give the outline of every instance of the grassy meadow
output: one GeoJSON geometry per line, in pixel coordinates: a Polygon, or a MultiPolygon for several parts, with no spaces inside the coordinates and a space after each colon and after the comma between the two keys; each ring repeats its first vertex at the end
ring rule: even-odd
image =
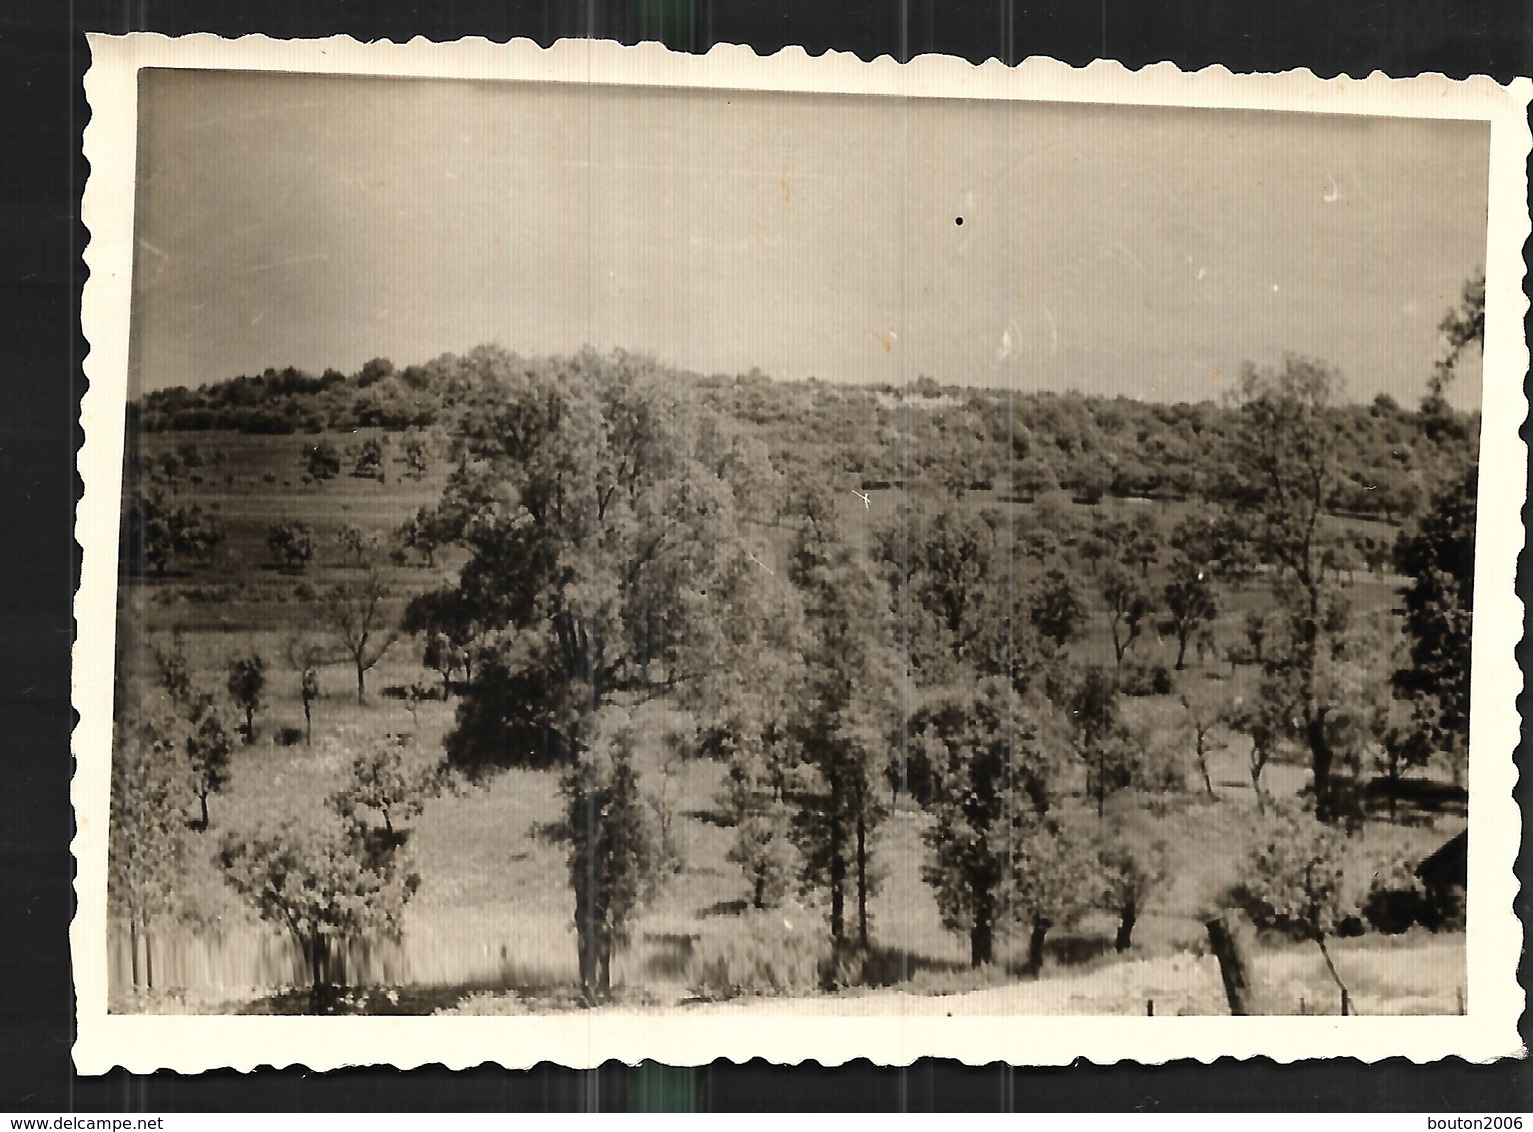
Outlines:
{"type": "MultiPolygon", "coordinates": [[[[458,700],[406,702],[400,690],[440,679],[421,664],[421,641],[402,636],[367,676],[368,700],[359,705],[347,661],[324,664],[311,744],[304,742],[298,671],[284,659],[294,639],[325,640],[303,595],[359,573],[335,538],[345,523],[378,535],[386,551],[377,555],[395,619],[409,597],[454,577],[461,560],[445,549],[432,567],[388,561],[388,536],[416,510],[440,500],[447,462],[437,453],[423,479],[409,478],[394,439],[383,482],[343,474],[329,481],[304,484],[303,452],[321,438],[341,448],[369,434],[264,437],[222,433],[145,434],[147,453],[194,443],[205,462],[173,490],[219,518],[225,533],[210,568],[126,582],[121,592],[123,664],[147,666],[149,638],[177,633],[199,682],[221,692],[229,658],[254,651],[267,659],[267,686],[251,744],[236,747],[228,782],[216,796],[183,890],[194,894],[198,921],[159,938],[155,990],[133,990],[125,939],[113,936],[113,1008],[131,1010],[282,1010],[303,978],[300,957],[224,885],[210,848],[225,830],[245,831],[318,808],[342,785],[353,751],[391,733],[413,735],[409,757],[434,764],[458,700]],[[312,526],[316,557],[301,574],[275,568],[265,543],[268,528],[289,519],[312,526]]],[[[1038,982],[1017,983],[1023,940],[1005,941],[993,969],[971,970],[966,938],[943,929],[932,892],[921,878],[929,816],[902,798],[875,837],[872,856],[882,880],[872,903],[873,957],[848,1006],[889,993],[964,995],[965,1009],[1053,1013],[1142,1013],[1146,999],[1158,999],[1157,1012],[1223,1012],[1217,967],[1204,954],[1204,917],[1241,858],[1257,814],[1242,737],[1217,731],[1210,769],[1216,796],[1204,796],[1188,744],[1189,791],[1150,819],[1171,849],[1170,881],[1143,912],[1127,957],[1112,951],[1113,917],[1103,912],[1051,934],[1048,962],[1038,982]]],[[[422,883],[406,911],[402,942],[350,955],[351,984],[395,989],[369,992],[368,1010],[497,1012],[574,1006],[578,979],[572,896],[556,820],[561,811],[558,772],[516,769],[474,785],[458,784],[428,802],[409,841],[422,883]]],[[[730,964],[780,962],[782,988],[798,994],[827,937],[823,910],[794,900],[767,914],[747,910],[747,882],[726,856],[733,834],[720,820],[725,767],[702,759],[639,768],[649,788],[662,787],[673,811],[680,862],[637,921],[612,973],[621,1006],[729,1009],[705,1001],[729,996],[719,983],[730,964]]],[[[1464,977],[1463,935],[1411,933],[1401,938],[1365,937],[1338,943],[1338,962],[1353,969],[1359,1007],[1367,1012],[1452,1011],[1464,977]],[[1428,992],[1397,972],[1414,966],[1433,971],[1428,992]]],[[[1261,580],[1223,596],[1216,653],[1201,661],[1191,647],[1177,692],[1207,683],[1231,690],[1255,686],[1256,670],[1221,659],[1240,636],[1244,612],[1271,603],[1261,580]]],[[[1430,814],[1409,825],[1370,819],[1352,841],[1360,856],[1425,856],[1465,824],[1462,814],[1430,814]]],[[[1313,949],[1270,940],[1262,955],[1286,997],[1332,1011],[1334,993],[1313,949]]],[[[874,491],[865,506],[850,478],[841,499],[846,523],[862,544],[896,512],[898,492],[874,491]]],[[[1111,665],[1113,646],[1091,575],[1079,578],[1094,607],[1076,655],[1111,665]]],[[[1358,572],[1352,599],[1364,611],[1393,607],[1400,579],[1358,572]]],[[[1262,780],[1273,796],[1296,796],[1308,781],[1305,765],[1278,761],[1262,780]]],[[[1177,642],[1149,630],[1128,655],[1136,662],[1172,668],[1177,642]]],[[[1182,711],[1175,695],[1130,699],[1128,713],[1172,727],[1182,711]]],[[[1164,534],[1189,505],[1107,500],[1103,509],[1151,508],[1164,534]]],[[[977,491],[964,498],[975,507],[1018,508],[977,491]]],[[[1165,581],[1151,566],[1151,589],[1165,581]]]]}

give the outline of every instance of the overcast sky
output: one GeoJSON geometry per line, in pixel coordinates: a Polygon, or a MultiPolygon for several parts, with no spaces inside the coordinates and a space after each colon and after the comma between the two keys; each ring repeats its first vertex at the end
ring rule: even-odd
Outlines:
{"type": "MultiPolygon", "coordinates": [[[[1489,127],[1482,124],[1046,104],[1009,104],[195,72],[146,72],[142,95],[133,364],[145,387],[201,383],[286,365],[351,372],[376,355],[403,365],[494,341],[527,355],[619,346],[697,371],[898,383],[926,373],[946,383],[1065,389],[1173,400],[1218,396],[1245,359],[1268,364],[1291,350],[1332,361],[1359,399],[1386,389],[1405,403],[1418,399],[1440,349],[1437,322],[1485,258],[1489,127]]],[[[1478,399],[1477,367],[1454,399],[1478,399]]]]}

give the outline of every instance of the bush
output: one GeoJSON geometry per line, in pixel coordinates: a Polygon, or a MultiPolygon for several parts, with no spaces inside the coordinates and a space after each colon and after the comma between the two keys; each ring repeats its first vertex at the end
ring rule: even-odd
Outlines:
{"type": "Polygon", "coordinates": [[[339,474],[341,467],[340,457],[331,444],[321,441],[307,448],[304,457],[304,464],[307,475],[314,481],[321,481],[333,478],[339,474]]]}
{"type": "Polygon", "coordinates": [[[1397,858],[1388,862],[1375,873],[1362,908],[1362,916],[1371,928],[1385,934],[1401,934],[1416,924],[1436,926],[1437,917],[1425,888],[1409,864],[1397,858]]]}
{"type": "Polygon", "coordinates": [[[1119,672],[1119,690],[1124,695],[1138,697],[1170,695],[1174,690],[1174,682],[1171,672],[1162,664],[1151,665],[1141,662],[1127,661],[1119,672]]]}
{"type": "Polygon", "coordinates": [[[301,572],[313,558],[315,550],[315,539],[313,529],[307,524],[290,520],[285,520],[268,528],[266,544],[272,560],[278,568],[286,571],[301,572]]]}
{"type": "Polygon", "coordinates": [[[727,936],[706,936],[695,945],[690,962],[688,982],[696,996],[711,999],[726,999],[749,995],[774,996],[807,994],[817,991],[823,983],[822,971],[830,961],[830,947],[824,932],[815,923],[794,924],[791,917],[778,913],[746,914],[727,936]]]}

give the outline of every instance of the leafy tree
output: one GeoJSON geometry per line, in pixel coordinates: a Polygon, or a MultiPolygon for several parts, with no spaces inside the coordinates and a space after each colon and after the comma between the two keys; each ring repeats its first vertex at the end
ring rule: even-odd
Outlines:
{"type": "Polygon", "coordinates": [[[349,556],[357,567],[364,565],[369,554],[377,548],[379,541],[377,532],[366,532],[352,524],[344,524],[336,531],[336,540],[345,555],[349,556]]]}
{"type": "Polygon", "coordinates": [[[247,745],[254,742],[254,714],[260,709],[265,688],[266,662],[259,654],[253,653],[245,656],[236,657],[230,660],[227,681],[227,688],[236,706],[245,713],[244,735],[247,745]]]}
{"type": "Polygon", "coordinates": [[[1115,674],[1100,665],[1088,665],[1071,675],[1058,692],[1058,701],[1072,723],[1074,748],[1087,769],[1087,791],[1095,800],[1099,818],[1104,813],[1107,793],[1130,785],[1131,777],[1126,758],[1128,745],[1120,710],[1120,691],[1115,674]]]}
{"type": "Polygon", "coordinates": [[[1125,654],[1141,634],[1145,620],[1152,612],[1151,598],[1141,579],[1120,564],[1112,563],[1102,572],[1101,591],[1107,606],[1116,662],[1121,668],[1125,654]]]}
{"type": "Polygon", "coordinates": [[[789,721],[798,704],[801,660],[805,639],[796,596],[786,579],[775,573],[765,575],[760,595],[762,629],[754,656],[737,671],[740,678],[719,688],[720,703],[699,737],[699,750],[727,761],[727,778],[720,808],[736,832],[726,857],[741,867],[750,889],[750,903],[758,909],[777,906],[785,896],[793,879],[802,874],[791,839],[792,810],[786,801],[795,753],[789,721]]]}
{"type": "Polygon", "coordinates": [[[1014,569],[1010,545],[1011,528],[994,513],[978,514],[949,492],[906,508],[875,536],[875,555],[891,588],[902,646],[923,685],[934,686],[949,682],[960,671],[1007,675],[1024,692],[1049,650],[1032,621],[1030,603],[1036,596],[1020,581],[1025,574],[1014,569]]]}
{"type": "Polygon", "coordinates": [[[1315,942],[1342,997],[1343,1014],[1349,1011],[1350,995],[1331,958],[1325,939],[1336,934],[1343,921],[1358,914],[1365,894],[1358,878],[1347,871],[1346,838],[1339,830],[1292,806],[1281,806],[1269,811],[1244,866],[1236,894],[1258,927],[1278,930],[1315,942]]]}
{"type": "Polygon", "coordinates": [[[229,773],[233,742],[223,711],[213,696],[195,686],[181,639],[177,635],[168,643],[157,643],[153,648],[156,671],[167,700],[168,715],[164,718],[167,740],[180,748],[188,761],[191,786],[198,799],[200,814],[197,828],[207,830],[210,819],[208,801],[211,794],[219,792],[229,773]]]}
{"type": "Polygon", "coordinates": [[[113,754],[110,806],[110,849],[108,861],[108,901],[113,914],[129,926],[133,984],[154,986],[152,934],[153,922],[175,910],[177,883],[184,873],[188,850],[183,804],[192,784],[176,718],[159,713],[129,727],[113,754]],[[139,939],[143,939],[144,971],[140,972],[139,939]]]}
{"type": "Polygon", "coordinates": [[[384,463],[384,450],[382,441],[375,437],[368,437],[361,443],[352,475],[361,478],[375,478],[381,481],[385,478],[384,463]]]}
{"type": "Polygon", "coordinates": [[[1475,539],[1478,469],[1476,464],[1456,483],[1444,487],[1416,523],[1401,534],[1395,550],[1396,568],[1409,580],[1402,594],[1410,663],[1393,674],[1395,693],[1411,703],[1413,719],[1407,749],[1423,753],[1434,749],[1443,753],[1457,780],[1461,780],[1468,759],[1475,539]]]}
{"type": "Polygon", "coordinates": [[[603,722],[607,733],[581,755],[562,780],[571,840],[569,871],[574,895],[582,994],[588,1006],[608,998],[611,986],[611,958],[617,948],[626,944],[632,916],[653,893],[663,867],[664,853],[651,810],[643,804],[633,760],[634,730],[611,720],[620,713],[608,712],[603,722]]]}
{"type": "Polygon", "coordinates": [[[1264,693],[1271,689],[1263,689],[1248,701],[1243,697],[1235,697],[1225,721],[1231,729],[1249,736],[1251,743],[1248,753],[1248,769],[1259,810],[1265,812],[1265,793],[1261,784],[1261,775],[1290,726],[1288,705],[1264,693]]]}
{"type": "Polygon", "coordinates": [[[464,650],[457,646],[447,634],[439,631],[430,634],[426,640],[423,652],[423,664],[437,673],[442,680],[442,697],[445,701],[450,695],[452,674],[466,666],[467,658],[464,650]]]}
{"type": "Polygon", "coordinates": [[[197,566],[207,566],[223,537],[223,527],[197,505],[178,506],[160,490],[137,491],[129,499],[123,525],[122,565],[126,570],[142,574],[146,569],[162,577],[174,561],[182,557],[190,557],[197,566]]]}
{"type": "Polygon", "coordinates": [[[1162,541],[1153,515],[1142,511],[1134,514],[1130,522],[1117,519],[1098,523],[1094,535],[1104,554],[1131,571],[1137,571],[1141,578],[1147,578],[1149,565],[1158,558],[1162,548],[1162,541]]]}
{"type": "Polygon", "coordinates": [[[299,635],[294,635],[287,640],[285,651],[288,666],[299,675],[300,698],[305,717],[305,744],[310,745],[312,741],[312,706],[321,696],[321,687],[317,670],[324,660],[323,650],[316,644],[299,635]]]}
{"type": "Polygon", "coordinates": [[[916,504],[905,508],[875,535],[875,555],[893,592],[898,607],[907,612],[900,618],[905,648],[913,666],[926,683],[940,683],[949,677],[953,667],[970,659],[990,623],[995,587],[991,576],[995,562],[993,529],[950,494],[935,502],[917,496],[916,504]]]}
{"type": "Polygon", "coordinates": [[[440,792],[442,781],[439,768],[426,765],[407,765],[408,736],[388,736],[354,755],[347,784],[329,798],[330,808],[348,824],[360,824],[363,829],[376,832],[386,848],[396,848],[405,844],[410,832],[410,823],[423,812],[426,801],[440,792]],[[375,819],[382,821],[382,831],[375,831],[375,819]]]}
{"type": "Polygon", "coordinates": [[[395,367],[391,360],[383,357],[376,357],[365,363],[354,377],[354,382],[358,389],[366,388],[378,384],[395,373],[395,367]]]}
{"type": "Polygon", "coordinates": [[[589,999],[604,993],[606,960],[642,887],[620,863],[637,854],[626,807],[645,808],[624,783],[633,769],[594,756],[592,745],[603,710],[662,694],[707,713],[725,697],[713,695],[745,673],[762,627],[758,594],[768,576],[739,529],[733,485],[721,474],[723,437],[677,382],[664,380],[652,364],[620,352],[605,358],[589,352],[529,367],[495,356],[463,395],[454,434],[460,461],[450,478],[438,513],[469,551],[455,588],[465,615],[486,628],[485,643],[463,688],[455,728],[445,741],[450,760],[472,774],[521,762],[574,764],[566,788],[575,840],[572,856],[583,985],[589,999]]]}
{"type": "Polygon", "coordinates": [[[229,728],[222,712],[209,696],[204,695],[197,698],[184,725],[184,745],[192,767],[194,786],[200,809],[199,829],[206,830],[210,824],[208,801],[211,794],[219,792],[229,775],[233,742],[229,728]]]}
{"type": "Polygon", "coordinates": [[[392,627],[388,614],[387,601],[390,592],[375,568],[369,567],[364,577],[335,584],[322,596],[320,616],[337,640],[355,669],[358,704],[365,703],[365,674],[379,662],[398,638],[398,631],[392,627]]]}
{"type": "Polygon", "coordinates": [[[429,456],[427,443],[424,437],[418,434],[412,434],[406,438],[404,446],[404,457],[410,475],[417,480],[424,478],[429,466],[429,456]]]}
{"type": "Polygon", "coordinates": [[[425,665],[444,675],[444,682],[453,671],[462,670],[465,681],[473,681],[475,674],[475,659],[490,637],[490,628],[477,612],[474,597],[454,586],[415,595],[407,604],[401,622],[402,632],[422,635],[426,641],[425,665]]]}
{"type": "Polygon", "coordinates": [[[424,566],[431,568],[435,566],[435,555],[438,548],[447,540],[443,537],[446,533],[434,510],[423,506],[400,526],[395,533],[395,542],[401,551],[414,551],[420,554],[424,566]]]}
{"type": "Polygon", "coordinates": [[[304,457],[306,474],[314,481],[319,482],[333,478],[339,474],[341,469],[341,460],[333,445],[328,442],[321,441],[306,447],[304,457]]]}
{"type": "Polygon", "coordinates": [[[358,939],[398,939],[404,908],[419,886],[419,877],[397,850],[382,847],[378,839],[369,839],[361,825],[328,817],[314,824],[285,820],[277,829],[248,836],[229,833],[220,845],[219,858],[228,884],[264,918],[287,932],[304,955],[309,974],[311,1011],[321,1012],[326,1008],[338,970],[332,959],[346,943],[358,939]]]}
{"type": "Polygon", "coordinates": [[[1331,777],[1335,757],[1330,724],[1337,707],[1323,673],[1349,623],[1347,604],[1336,583],[1334,563],[1320,524],[1337,482],[1339,444],[1332,402],[1339,380],[1333,369],[1319,362],[1289,356],[1279,370],[1261,370],[1248,364],[1242,371],[1240,426],[1233,451],[1234,473],[1226,485],[1232,503],[1261,559],[1277,569],[1273,590],[1280,612],[1281,641],[1270,641],[1265,670],[1271,681],[1285,684],[1310,752],[1317,814],[1323,822],[1335,819],[1331,777]]]}
{"type": "Polygon", "coordinates": [[[1244,524],[1235,516],[1218,507],[1192,511],[1177,523],[1171,534],[1170,545],[1175,553],[1173,574],[1180,575],[1185,567],[1195,573],[1200,571],[1211,585],[1215,577],[1231,585],[1237,585],[1249,580],[1257,570],[1254,549],[1244,524]]]}
{"type": "Polygon", "coordinates": [[[1163,591],[1167,615],[1161,629],[1174,634],[1178,643],[1175,670],[1184,670],[1187,645],[1199,631],[1212,624],[1218,615],[1217,595],[1205,568],[1179,555],[1173,559],[1170,569],[1171,576],[1163,591]]]}
{"type": "Polygon", "coordinates": [[[1242,629],[1251,650],[1251,654],[1257,664],[1265,664],[1264,647],[1266,642],[1272,634],[1272,622],[1269,616],[1258,610],[1253,609],[1246,612],[1243,623],[1242,629]]]}
{"type": "Polygon", "coordinates": [[[289,572],[302,572],[313,558],[315,551],[314,533],[310,525],[300,522],[287,520],[269,527],[266,544],[274,562],[279,568],[289,572]]]}
{"type": "Polygon", "coordinates": [[[846,907],[848,894],[855,895],[857,943],[868,946],[868,901],[875,879],[869,859],[869,838],[886,813],[877,771],[892,728],[890,693],[892,657],[887,638],[887,608],[878,585],[853,547],[846,542],[833,508],[826,500],[806,498],[788,575],[802,597],[809,642],[803,658],[804,690],[791,730],[813,781],[801,798],[793,833],[804,860],[806,885],[829,894],[831,939],[837,947],[847,944],[846,907]]]}
{"type": "Polygon", "coordinates": [[[1037,976],[1044,966],[1046,936],[1055,926],[1069,926],[1102,904],[1104,883],[1086,819],[1069,805],[1055,805],[1047,813],[1026,815],[1016,849],[1017,903],[1023,912],[1028,931],[1027,970],[1037,976]]]}
{"type": "Polygon", "coordinates": [[[715,474],[698,417],[678,399],[675,386],[657,380],[653,366],[621,353],[607,359],[588,353],[546,368],[500,374],[471,400],[458,424],[463,449],[508,486],[511,499],[472,486],[479,473],[466,471],[444,496],[444,515],[471,505],[462,527],[470,552],[456,588],[469,612],[484,626],[514,630],[500,638],[494,663],[480,660],[466,685],[450,753],[463,766],[494,766],[538,748],[572,759],[589,741],[590,720],[619,692],[647,695],[668,688],[679,697],[694,697],[747,650],[753,626],[739,603],[764,577],[739,537],[730,485],[715,474]]]}
{"type": "Polygon", "coordinates": [[[1119,918],[1114,940],[1115,951],[1122,953],[1132,947],[1132,934],[1140,916],[1169,878],[1169,849],[1164,839],[1152,836],[1146,830],[1120,827],[1103,840],[1098,850],[1100,867],[1105,890],[1105,907],[1119,918]]]}
{"type": "MultiPolygon", "coordinates": [[[[1215,729],[1226,723],[1230,712],[1219,689],[1204,685],[1185,690],[1179,699],[1186,714],[1187,729],[1191,732],[1196,762],[1208,796],[1215,797],[1207,758],[1214,748],[1212,736],[1215,729]]],[[[1259,777],[1259,768],[1253,776],[1253,785],[1259,777]]]]}
{"type": "Polygon", "coordinates": [[[150,650],[156,677],[161,689],[173,705],[182,708],[193,701],[193,688],[192,673],[183,638],[177,631],[168,640],[162,639],[152,642],[150,650]]]}
{"type": "Polygon", "coordinates": [[[321,697],[322,693],[316,668],[309,665],[302,670],[300,684],[300,695],[305,718],[305,744],[310,745],[312,741],[312,705],[321,697]]]}
{"type": "Polygon", "coordinates": [[[1485,329],[1485,305],[1486,275],[1482,270],[1465,283],[1459,305],[1445,314],[1438,328],[1443,332],[1446,347],[1443,357],[1436,363],[1429,387],[1428,398],[1439,398],[1456,374],[1458,364],[1466,351],[1477,345],[1483,349],[1485,329]]]}
{"type": "Polygon", "coordinates": [[[1086,622],[1087,608],[1075,584],[1066,573],[1058,569],[1051,569],[1046,572],[1030,602],[1030,615],[1034,625],[1042,637],[1060,649],[1080,635],[1086,622]]]}
{"type": "Polygon", "coordinates": [[[930,854],[922,877],[934,890],[945,928],[968,935],[973,966],[993,962],[995,940],[1009,932],[1023,909],[1018,907],[1017,853],[1038,818],[1046,814],[1061,785],[1054,744],[1046,733],[1046,713],[1020,697],[1008,682],[995,677],[936,694],[914,714],[909,723],[912,744],[922,748],[934,769],[933,824],[925,836],[930,854]]]}
{"type": "Polygon", "coordinates": [[[726,854],[727,859],[741,867],[749,886],[751,906],[759,910],[778,906],[787,894],[795,862],[790,836],[791,814],[777,787],[773,770],[759,748],[736,752],[730,763],[726,811],[735,829],[735,836],[726,854]]]}

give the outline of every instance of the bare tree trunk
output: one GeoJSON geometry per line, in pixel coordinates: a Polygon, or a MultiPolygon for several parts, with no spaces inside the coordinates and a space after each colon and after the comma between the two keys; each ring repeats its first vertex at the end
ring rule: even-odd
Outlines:
{"type": "Polygon", "coordinates": [[[1339,990],[1341,997],[1341,1015],[1346,1016],[1351,1014],[1351,998],[1349,990],[1341,979],[1337,970],[1325,945],[1323,933],[1316,933],[1314,937],[1324,960],[1329,973],[1339,990]]]}
{"type": "Polygon", "coordinates": [[[586,1006],[593,1007],[599,1002],[599,952],[594,940],[594,925],[581,932],[578,943],[580,976],[582,997],[586,1006]]]}
{"type": "Polygon", "coordinates": [[[1028,973],[1036,978],[1041,973],[1045,960],[1044,946],[1047,933],[1053,923],[1046,917],[1038,916],[1034,919],[1029,938],[1027,966],[1028,973]]]}
{"type": "Polygon", "coordinates": [[[1331,773],[1333,753],[1325,734],[1323,715],[1318,714],[1306,723],[1306,734],[1312,757],[1313,779],[1317,819],[1326,823],[1334,822],[1337,816],[1334,811],[1331,784],[1331,773]]]}
{"type": "Polygon", "coordinates": [[[129,918],[130,960],[132,985],[135,991],[141,986],[141,978],[138,941],[139,943],[138,917],[136,913],[129,918]]]}
{"type": "Polygon", "coordinates": [[[365,703],[365,668],[359,661],[356,665],[357,687],[357,697],[359,705],[365,703]]]}
{"type": "Polygon", "coordinates": [[[312,1013],[322,1013],[324,1004],[324,967],[321,946],[321,938],[318,932],[313,932],[308,942],[308,954],[311,980],[310,993],[310,1005],[312,1013]]]}
{"type": "Polygon", "coordinates": [[[868,910],[867,845],[867,831],[861,796],[863,787],[859,784],[857,791],[859,798],[859,805],[856,834],[856,863],[858,895],[858,922],[859,944],[866,949],[869,944],[868,910]]]}
{"type": "Polygon", "coordinates": [[[991,962],[993,958],[993,930],[988,910],[976,912],[974,924],[971,933],[971,965],[976,968],[991,962]]]}
{"type": "Polygon", "coordinates": [[[1135,902],[1131,900],[1124,903],[1120,911],[1120,919],[1114,942],[1115,950],[1120,953],[1127,951],[1132,944],[1132,933],[1137,921],[1137,907],[1135,902]]]}
{"type": "Polygon", "coordinates": [[[845,935],[844,922],[844,878],[840,875],[844,870],[838,859],[832,864],[830,924],[833,942],[838,946],[844,942],[845,935]]]}
{"type": "Polygon", "coordinates": [[[143,933],[145,956],[145,985],[149,990],[153,990],[155,984],[152,951],[152,933],[146,920],[143,933]]]}
{"type": "Polygon", "coordinates": [[[1249,952],[1247,930],[1238,918],[1238,913],[1227,911],[1214,919],[1207,921],[1206,928],[1212,951],[1218,962],[1230,1012],[1233,1016],[1246,1016],[1260,1013],[1254,969],[1249,952]]]}

